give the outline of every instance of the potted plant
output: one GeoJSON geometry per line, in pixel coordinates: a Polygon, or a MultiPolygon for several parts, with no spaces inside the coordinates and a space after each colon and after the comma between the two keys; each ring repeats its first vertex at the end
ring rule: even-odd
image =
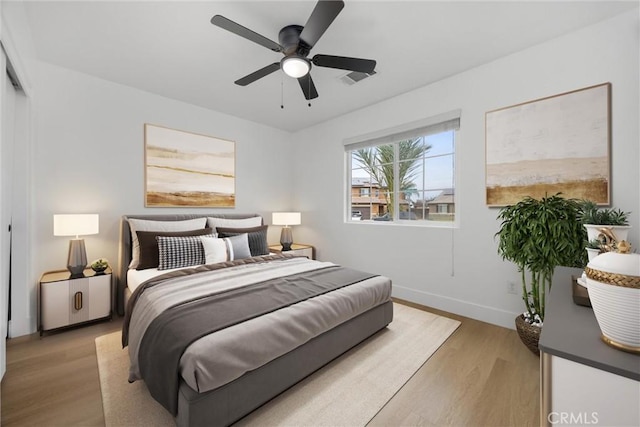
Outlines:
{"type": "Polygon", "coordinates": [[[560,193],[540,199],[526,198],[516,204],[501,208],[498,217],[502,222],[499,230],[495,236],[499,238],[498,252],[504,259],[515,263],[521,275],[523,298],[527,311],[516,318],[516,328],[521,339],[534,354],[539,354],[538,341],[544,318],[546,295],[551,287],[554,270],[558,266],[581,267],[585,265],[586,254],[584,250],[585,232],[579,219],[580,205],[578,200],[564,198],[560,193]]]}
{"type": "Polygon", "coordinates": [[[102,273],[107,269],[109,265],[107,260],[102,258],[93,261],[90,265],[90,266],[97,274],[101,274],[102,273]]]}
{"type": "Polygon", "coordinates": [[[580,203],[580,210],[579,219],[587,231],[589,241],[595,240],[599,240],[604,244],[612,244],[623,240],[627,240],[628,232],[631,227],[628,224],[628,220],[629,212],[624,212],[619,209],[611,208],[600,208],[592,201],[583,199],[580,203]]]}
{"type": "Polygon", "coordinates": [[[602,249],[601,246],[601,241],[597,239],[592,239],[594,240],[589,240],[586,245],[586,249],[588,257],[588,261],[592,261],[596,256],[600,254],[602,249]]]}

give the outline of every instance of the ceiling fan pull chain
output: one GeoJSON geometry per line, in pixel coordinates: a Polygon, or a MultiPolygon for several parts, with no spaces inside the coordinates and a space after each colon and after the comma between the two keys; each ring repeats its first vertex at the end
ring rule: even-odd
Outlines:
{"type": "MultiPolygon", "coordinates": [[[[308,90],[309,96],[311,99],[311,79],[309,75],[308,82],[308,90]]],[[[309,98],[308,107],[311,107],[311,103],[309,98]]]]}
{"type": "Polygon", "coordinates": [[[281,81],[281,109],[284,109],[283,92],[283,82],[284,80],[282,76],[281,81]]]}

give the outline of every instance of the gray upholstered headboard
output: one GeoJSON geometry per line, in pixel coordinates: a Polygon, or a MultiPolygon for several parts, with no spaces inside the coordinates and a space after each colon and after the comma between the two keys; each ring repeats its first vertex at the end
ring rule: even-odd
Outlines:
{"type": "Polygon", "coordinates": [[[125,306],[124,305],[124,295],[127,285],[127,273],[132,254],[132,248],[131,233],[128,221],[129,218],[154,220],[163,221],[175,221],[206,217],[211,217],[233,219],[239,219],[262,216],[258,214],[231,214],[209,213],[203,213],[201,214],[161,214],[125,215],[121,217],[119,244],[118,266],[115,272],[116,276],[116,291],[117,311],[120,316],[124,315],[125,306]]]}

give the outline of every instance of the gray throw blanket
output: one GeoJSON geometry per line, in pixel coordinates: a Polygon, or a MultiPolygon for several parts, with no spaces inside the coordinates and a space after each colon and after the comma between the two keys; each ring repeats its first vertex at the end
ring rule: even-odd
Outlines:
{"type": "Polygon", "coordinates": [[[159,284],[168,279],[188,276],[200,272],[204,272],[218,270],[236,266],[261,263],[268,261],[279,261],[293,258],[302,257],[302,255],[286,254],[273,254],[229,261],[213,264],[200,265],[200,266],[172,271],[152,278],[146,281],[136,288],[129,299],[125,313],[122,330],[122,348],[128,347],[129,329],[132,314],[136,303],[141,294],[147,289],[159,284]]]}

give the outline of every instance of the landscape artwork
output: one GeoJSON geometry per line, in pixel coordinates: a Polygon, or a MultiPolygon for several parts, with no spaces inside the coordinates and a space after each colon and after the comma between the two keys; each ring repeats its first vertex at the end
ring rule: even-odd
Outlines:
{"type": "Polygon", "coordinates": [[[490,206],[503,206],[515,204],[526,196],[539,198],[561,192],[564,198],[589,199],[601,205],[608,205],[610,192],[610,140],[611,132],[610,101],[611,83],[607,83],[488,112],[485,116],[486,168],[486,203],[490,206]]]}
{"type": "Polygon", "coordinates": [[[145,207],[214,207],[231,208],[235,206],[235,142],[149,124],[145,124],[145,207]]]}

